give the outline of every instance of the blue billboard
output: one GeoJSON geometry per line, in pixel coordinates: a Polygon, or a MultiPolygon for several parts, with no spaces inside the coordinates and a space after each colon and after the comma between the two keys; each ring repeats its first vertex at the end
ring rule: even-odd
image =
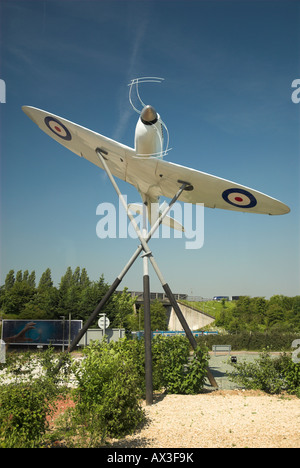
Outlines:
{"type": "Polygon", "coordinates": [[[4,319],[2,322],[2,334],[1,338],[6,344],[23,345],[48,345],[57,346],[68,345],[75,338],[82,327],[82,320],[37,320],[33,321],[27,320],[20,320],[4,319]]]}

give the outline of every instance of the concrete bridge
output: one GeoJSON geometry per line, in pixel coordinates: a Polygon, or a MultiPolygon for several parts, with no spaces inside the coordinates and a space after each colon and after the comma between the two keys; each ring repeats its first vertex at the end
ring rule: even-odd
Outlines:
{"type": "MultiPolygon", "coordinates": [[[[202,328],[211,323],[215,320],[215,318],[206,313],[198,310],[188,305],[181,303],[188,298],[188,294],[180,294],[178,293],[173,295],[179,304],[181,311],[185,318],[191,330],[194,331],[202,328]]],[[[182,331],[183,329],[172,306],[171,305],[168,298],[165,293],[161,292],[162,293],[150,293],[150,301],[159,300],[163,304],[166,309],[168,320],[168,330],[177,331],[182,331]]],[[[139,307],[143,302],[143,292],[137,291],[127,291],[133,297],[137,298],[136,302],[136,306],[139,307]]]]}
{"type": "MultiPolygon", "coordinates": [[[[194,331],[200,329],[213,322],[215,318],[202,311],[200,311],[179,301],[178,301],[181,311],[185,319],[188,324],[191,331],[194,331]]],[[[168,322],[168,330],[179,331],[183,330],[183,329],[172,306],[167,306],[168,322]]]]}

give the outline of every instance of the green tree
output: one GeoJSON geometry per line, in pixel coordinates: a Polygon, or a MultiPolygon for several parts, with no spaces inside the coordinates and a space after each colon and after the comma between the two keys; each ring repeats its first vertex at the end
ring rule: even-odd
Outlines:
{"type": "Polygon", "coordinates": [[[81,278],[80,268],[81,267],[77,266],[72,276],[72,285],[79,285],[80,283],[80,276],[81,278]]]}
{"type": "Polygon", "coordinates": [[[37,289],[37,292],[31,302],[32,304],[45,314],[44,318],[51,319],[55,319],[59,318],[59,293],[56,287],[48,287],[44,286],[37,289]]]}
{"type": "Polygon", "coordinates": [[[51,276],[51,272],[50,268],[47,268],[43,273],[41,276],[38,287],[39,290],[53,287],[53,282],[51,276]]]}
{"type": "Polygon", "coordinates": [[[28,302],[24,307],[23,311],[20,313],[19,317],[20,319],[29,320],[39,320],[46,319],[47,317],[46,311],[42,310],[38,305],[33,303],[34,302],[28,302]]]}
{"type": "Polygon", "coordinates": [[[266,314],[267,306],[267,300],[263,297],[255,297],[257,298],[253,298],[253,309],[254,313],[262,319],[263,322],[266,314]]]}
{"type": "Polygon", "coordinates": [[[73,275],[71,267],[69,266],[67,269],[66,273],[61,277],[61,279],[59,287],[60,291],[64,291],[68,289],[72,284],[73,275]]]}
{"type": "Polygon", "coordinates": [[[133,312],[134,303],[136,302],[136,298],[132,298],[130,293],[127,292],[128,288],[125,287],[121,294],[115,294],[113,297],[113,306],[115,310],[115,315],[114,320],[112,326],[120,328],[130,328],[130,316],[132,316],[133,312]]]}
{"type": "Polygon", "coordinates": [[[22,270],[18,270],[20,271],[17,271],[16,275],[15,282],[18,283],[22,282],[23,278],[23,275],[22,270]]]}
{"type": "MultiPolygon", "coordinates": [[[[167,316],[165,308],[161,302],[157,300],[151,302],[150,306],[151,324],[151,331],[160,330],[167,330],[168,328],[167,316]]],[[[145,306],[141,305],[139,310],[134,319],[135,320],[131,320],[131,325],[137,330],[144,329],[144,307],[145,306]]]]}
{"type": "Polygon", "coordinates": [[[29,275],[29,271],[27,270],[25,270],[23,274],[22,282],[23,281],[24,281],[28,283],[29,275]]]}
{"type": "Polygon", "coordinates": [[[292,308],[288,316],[289,321],[290,320],[292,327],[296,330],[300,330],[300,296],[297,296],[293,298],[292,308]]]}
{"type": "Polygon", "coordinates": [[[233,316],[229,322],[226,328],[231,333],[238,333],[243,327],[242,323],[241,322],[238,318],[233,316]]]}
{"type": "Polygon", "coordinates": [[[5,282],[5,290],[8,290],[12,288],[15,282],[14,270],[10,270],[6,277],[5,282]]]}
{"type": "Polygon", "coordinates": [[[36,276],[35,271],[32,271],[29,276],[28,279],[28,284],[33,288],[37,287],[36,286],[36,276]]]}
{"type": "Polygon", "coordinates": [[[268,327],[272,327],[277,324],[279,323],[283,323],[284,319],[284,311],[280,304],[274,302],[268,307],[266,321],[268,327]]]}
{"type": "Polygon", "coordinates": [[[166,310],[162,303],[157,300],[155,300],[150,306],[151,320],[151,326],[152,330],[167,330],[168,327],[166,310]]]}
{"type": "Polygon", "coordinates": [[[7,315],[11,315],[18,316],[24,309],[27,303],[31,301],[35,294],[35,289],[31,287],[28,283],[21,281],[23,282],[15,282],[14,286],[7,291],[5,293],[1,300],[2,304],[1,303],[2,311],[7,315]]]}
{"type": "Polygon", "coordinates": [[[84,268],[81,270],[80,283],[83,288],[86,288],[90,286],[91,282],[88,276],[87,272],[85,268],[84,268]]]}

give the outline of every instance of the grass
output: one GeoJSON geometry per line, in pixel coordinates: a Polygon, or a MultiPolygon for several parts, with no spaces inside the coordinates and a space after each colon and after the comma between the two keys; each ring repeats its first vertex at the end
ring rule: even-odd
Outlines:
{"type": "MultiPolygon", "coordinates": [[[[223,306],[222,302],[218,301],[214,301],[196,302],[183,300],[179,302],[181,302],[196,309],[214,317],[216,317],[217,313],[222,311],[223,310],[223,306]]],[[[231,301],[226,301],[225,304],[225,310],[230,310],[235,307],[235,302],[231,301]]]]}

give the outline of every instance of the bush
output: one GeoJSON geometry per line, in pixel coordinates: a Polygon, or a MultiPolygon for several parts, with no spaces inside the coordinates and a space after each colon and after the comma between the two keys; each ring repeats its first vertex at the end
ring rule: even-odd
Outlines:
{"type": "Polygon", "coordinates": [[[236,370],[229,374],[229,379],[233,381],[247,389],[261,390],[267,393],[274,394],[278,394],[283,391],[300,396],[300,365],[293,362],[290,355],[284,354],[274,358],[271,357],[268,352],[264,351],[254,363],[248,363],[232,364],[236,370]]]}
{"type": "Polygon", "coordinates": [[[217,335],[207,335],[197,338],[197,342],[201,343],[211,349],[213,344],[226,344],[231,345],[232,349],[236,351],[241,350],[258,351],[262,351],[267,348],[271,351],[287,351],[291,350],[292,342],[299,337],[299,333],[286,333],[276,330],[265,332],[266,333],[258,332],[243,332],[235,334],[217,335]]]}
{"type": "Polygon", "coordinates": [[[167,393],[180,394],[198,394],[203,388],[205,378],[207,374],[207,365],[208,361],[207,350],[199,346],[192,357],[190,355],[190,345],[188,340],[185,336],[165,337],[158,336],[153,341],[152,350],[153,348],[153,378],[156,388],[164,388],[167,393]]]}
{"type": "MultiPolygon", "coordinates": [[[[191,357],[190,352],[191,347],[187,338],[183,336],[166,337],[160,336],[156,336],[152,341],[153,390],[159,391],[163,389],[169,393],[182,393],[186,394],[193,393],[198,393],[202,390],[207,372],[206,369],[208,361],[207,350],[200,345],[191,357]]],[[[126,340],[126,339],[110,345],[130,361],[132,366],[137,374],[138,380],[138,386],[141,392],[141,396],[145,398],[145,355],[144,340],[126,340]]]]}
{"type": "Polygon", "coordinates": [[[295,394],[300,398],[300,363],[293,362],[290,356],[283,355],[281,359],[282,359],[282,373],[284,377],[288,393],[295,394]]]}
{"type": "Polygon", "coordinates": [[[144,419],[144,413],[140,404],[141,391],[139,387],[139,378],[129,358],[107,343],[94,342],[84,350],[85,357],[79,366],[77,365],[75,371],[78,387],[74,390],[75,408],[70,411],[72,432],[70,434],[73,441],[77,439],[76,445],[93,447],[103,443],[107,437],[119,438],[133,432],[144,419]]]}
{"type": "Polygon", "coordinates": [[[4,367],[8,373],[11,377],[11,382],[0,385],[0,448],[27,448],[38,447],[42,445],[43,437],[48,427],[48,422],[47,417],[55,410],[55,406],[54,402],[59,395],[63,393],[64,388],[58,386],[58,376],[54,381],[52,377],[53,367],[53,353],[50,349],[42,355],[37,355],[30,353],[26,353],[22,356],[16,355],[8,355],[7,362],[4,367]]]}
{"type": "MultiPolygon", "coordinates": [[[[129,340],[125,338],[115,343],[94,342],[84,350],[84,358],[81,363],[74,364],[73,370],[78,384],[74,391],[75,408],[71,408],[62,422],[60,429],[64,431],[64,437],[69,445],[95,447],[103,444],[108,437],[119,438],[131,433],[146,419],[141,406],[141,400],[145,395],[145,359],[144,340],[129,340]]],[[[153,390],[159,390],[163,388],[170,393],[199,393],[203,387],[206,375],[207,359],[207,353],[199,348],[190,360],[190,346],[188,340],[184,337],[167,338],[159,337],[152,340],[153,368],[153,390]]]]}
{"type": "Polygon", "coordinates": [[[26,448],[39,447],[42,437],[47,429],[47,415],[50,413],[49,404],[46,398],[48,393],[38,383],[32,384],[20,383],[19,385],[11,384],[0,387],[0,448],[26,448]]]}

